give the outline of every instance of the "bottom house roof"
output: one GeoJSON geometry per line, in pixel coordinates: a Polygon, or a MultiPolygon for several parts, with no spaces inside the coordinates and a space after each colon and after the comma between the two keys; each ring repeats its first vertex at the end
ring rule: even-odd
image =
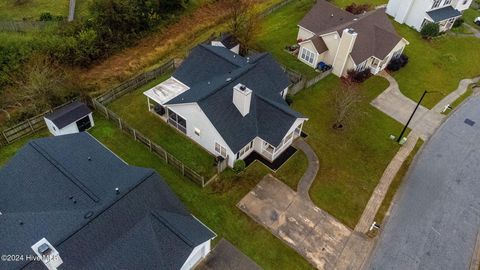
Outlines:
{"type": "MultiPolygon", "coordinates": [[[[19,151],[0,171],[0,253],[34,255],[33,251],[30,247],[44,237],[57,249],[64,263],[58,269],[180,269],[196,246],[213,238],[215,234],[190,214],[160,176],[151,170],[127,165],[87,133],[46,138],[32,141],[19,151]],[[118,186],[119,193],[114,192],[118,186]]],[[[0,269],[45,269],[43,263],[36,261],[21,261],[17,262],[0,262],[0,269]]]]}

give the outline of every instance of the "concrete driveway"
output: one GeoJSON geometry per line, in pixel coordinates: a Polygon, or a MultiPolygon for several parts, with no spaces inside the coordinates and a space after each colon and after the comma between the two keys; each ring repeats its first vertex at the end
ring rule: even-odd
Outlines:
{"type": "Polygon", "coordinates": [[[411,169],[399,194],[399,199],[395,203],[392,209],[391,216],[380,237],[379,243],[370,261],[368,269],[386,270],[391,269],[411,269],[434,270],[469,269],[473,256],[476,241],[480,226],[480,97],[476,96],[471,99],[450,117],[431,138],[422,151],[411,169]]]}
{"type": "Polygon", "coordinates": [[[262,269],[253,261],[225,239],[221,239],[220,241],[211,252],[208,257],[197,266],[194,270],[258,270],[262,269]]]}
{"type": "Polygon", "coordinates": [[[338,259],[347,243],[352,232],[351,230],[325,212],[314,205],[311,201],[300,196],[283,183],[271,176],[266,176],[259,184],[238,203],[239,208],[259,223],[268,228],[271,232],[284,241],[319,269],[334,269],[338,259]]]}

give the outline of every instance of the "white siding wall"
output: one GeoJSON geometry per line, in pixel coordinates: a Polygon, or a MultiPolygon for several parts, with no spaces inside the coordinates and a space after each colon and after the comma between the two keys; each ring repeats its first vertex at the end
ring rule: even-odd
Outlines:
{"type": "Polygon", "coordinates": [[[187,136],[199,144],[209,152],[215,156],[219,156],[215,151],[215,141],[221,145],[227,149],[227,154],[229,157],[229,165],[233,167],[234,160],[236,156],[234,154],[230,149],[224,140],[204,113],[199,106],[195,103],[186,104],[171,105],[167,107],[172,110],[187,121],[187,136]],[[200,131],[200,136],[195,134],[195,128],[198,128],[200,131]]]}
{"type": "Polygon", "coordinates": [[[325,63],[332,65],[340,42],[340,38],[339,33],[336,32],[322,36],[323,40],[327,46],[329,50],[325,53],[324,60],[325,63]]]}
{"type": "Polygon", "coordinates": [[[297,41],[300,40],[305,40],[310,38],[314,36],[314,33],[311,32],[300,26],[299,27],[299,31],[297,37],[297,41]]]}
{"type": "Polygon", "coordinates": [[[473,0],[463,1],[465,0],[453,0],[452,5],[454,7],[458,10],[461,11],[467,10],[470,6],[472,4],[473,0]],[[465,4],[463,3],[465,2],[465,4]]]}
{"type": "Polygon", "coordinates": [[[181,270],[189,270],[193,268],[195,266],[204,258],[208,255],[211,249],[211,241],[209,240],[200,245],[194,248],[194,249],[182,267],[181,270]]]}
{"type": "MultiPolygon", "coordinates": [[[[82,118],[78,119],[69,125],[61,129],[58,129],[56,125],[50,120],[46,118],[44,118],[45,121],[48,129],[51,134],[55,136],[66,135],[70,134],[79,133],[79,131],[76,122],[82,118]]],[[[93,114],[91,113],[89,115],[90,121],[92,128],[94,125],[93,114]]]]}

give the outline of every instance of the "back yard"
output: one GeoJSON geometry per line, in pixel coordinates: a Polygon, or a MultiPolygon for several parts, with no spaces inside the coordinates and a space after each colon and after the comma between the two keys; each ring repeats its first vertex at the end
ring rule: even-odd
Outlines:
{"type": "MultiPolygon", "coordinates": [[[[0,3],[0,20],[39,20],[40,15],[45,12],[49,12],[54,16],[58,16],[67,17],[69,10],[69,1],[49,0],[30,0],[26,1],[6,0],[2,0],[0,3]]],[[[88,12],[88,6],[93,0],[83,0],[81,1],[76,1],[76,16],[85,16],[88,12]]]]}
{"type": "Polygon", "coordinates": [[[180,133],[153,114],[148,111],[147,99],[142,93],[170,77],[172,74],[166,74],[132,92],[109,104],[108,107],[116,113],[128,123],[155,142],[166,150],[171,153],[186,165],[203,175],[207,179],[215,174],[214,160],[214,156],[211,155],[200,146],[180,133]]]}

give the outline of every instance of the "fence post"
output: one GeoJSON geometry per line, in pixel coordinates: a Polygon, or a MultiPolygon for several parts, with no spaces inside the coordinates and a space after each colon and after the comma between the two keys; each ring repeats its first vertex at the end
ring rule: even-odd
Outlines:
{"type": "Polygon", "coordinates": [[[5,139],[8,145],[10,142],[6,135],[5,136],[5,132],[2,132],[3,136],[5,139]]]}
{"type": "Polygon", "coordinates": [[[203,189],[205,186],[205,178],[203,175],[201,178],[202,186],[203,189]]]}
{"type": "Polygon", "coordinates": [[[119,126],[120,130],[123,130],[122,126],[122,122],[120,117],[118,118],[119,126]]]}
{"type": "Polygon", "coordinates": [[[110,118],[109,115],[108,110],[105,106],[104,108],[106,115],[107,120],[111,119],[110,118]]]}
{"type": "Polygon", "coordinates": [[[185,176],[185,166],[182,162],[182,175],[185,176]]]}
{"type": "Polygon", "coordinates": [[[31,124],[30,119],[27,119],[27,123],[29,124],[30,128],[32,131],[33,133],[34,129],[31,124]]]}
{"type": "Polygon", "coordinates": [[[137,141],[136,131],[137,130],[133,129],[134,140],[137,141]]]}
{"type": "Polygon", "coordinates": [[[149,149],[151,153],[152,151],[152,142],[149,138],[149,149]]]}

